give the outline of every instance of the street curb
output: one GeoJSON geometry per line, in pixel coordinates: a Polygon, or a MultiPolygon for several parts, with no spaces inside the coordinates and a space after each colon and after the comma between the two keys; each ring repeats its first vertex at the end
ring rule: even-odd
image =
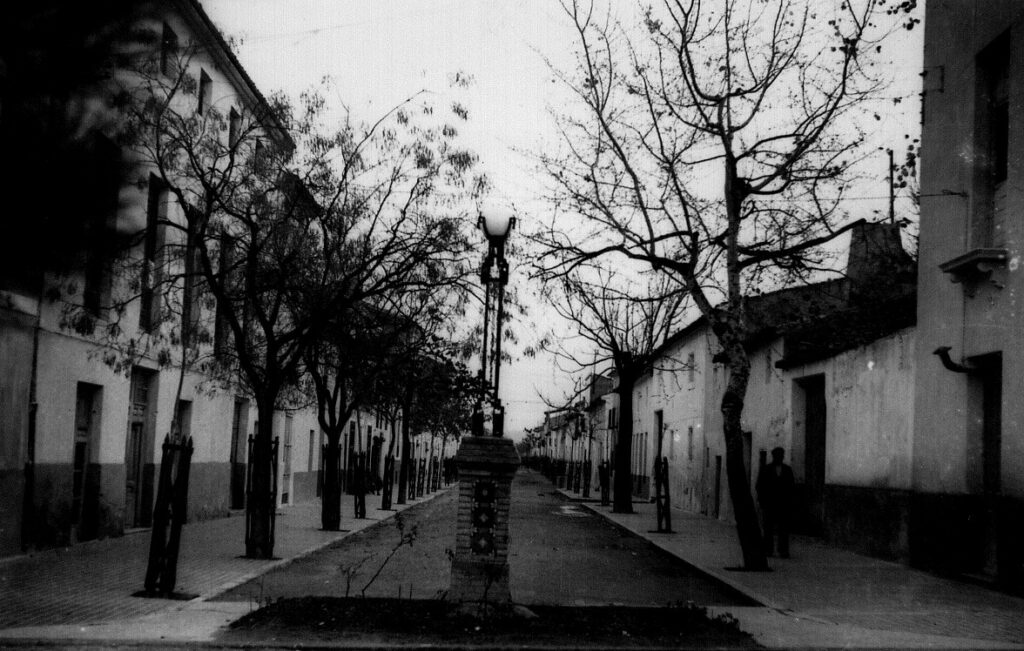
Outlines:
{"type": "Polygon", "coordinates": [[[363,527],[338,532],[340,535],[330,540],[318,543],[288,558],[283,558],[263,566],[255,571],[217,587],[188,601],[185,605],[208,601],[212,599],[271,571],[286,567],[295,562],[311,555],[339,541],[390,520],[399,514],[426,503],[451,489],[451,485],[440,489],[421,498],[415,503],[406,505],[406,508],[383,511],[386,515],[379,519],[365,518],[369,522],[363,527]]]}
{"type": "MultiPolygon", "coordinates": [[[[108,640],[52,640],[14,640],[8,646],[5,641],[5,648],[23,647],[28,648],[87,648],[92,649],[109,648],[165,648],[264,649],[271,651],[297,648],[315,650],[343,649],[347,651],[384,651],[392,649],[405,649],[421,651],[425,649],[443,649],[451,651],[622,651],[622,645],[553,645],[465,644],[447,644],[443,646],[413,642],[405,643],[385,642],[367,643],[356,641],[344,641],[317,643],[302,642],[298,644],[255,642],[221,643],[201,643],[185,641],[147,640],[140,641],[108,640]]],[[[718,649],[729,649],[734,647],[703,646],[628,646],[637,651],[678,651],[718,649]]],[[[844,647],[815,647],[815,651],[850,651],[844,647]]],[[[858,647],[856,651],[872,651],[871,647],[864,648],[858,647]]],[[[880,650],[887,647],[876,647],[880,650]]]]}
{"type": "MultiPolygon", "coordinates": [[[[96,627],[115,626],[148,618],[156,619],[181,616],[202,611],[205,604],[215,606],[221,602],[211,601],[221,595],[269,572],[289,565],[351,536],[388,522],[399,514],[428,503],[435,498],[448,492],[452,486],[448,486],[410,502],[404,508],[381,512],[385,516],[378,519],[367,518],[365,526],[338,532],[338,536],[318,543],[291,556],[273,561],[258,561],[259,567],[238,578],[225,582],[187,601],[182,601],[156,612],[141,616],[77,624],[42,625],[0,629],[0,648],[18,647],[101,648],[195,648],[199,646],[225,646],[214,641],[213,636],[237,617],[233,617],[209,630],[208,639],[176,639],[165,637],[121,637],[116,635],[100,638],[74,637],[76,630],[96,627]],[[18,630],[35,629],[34,634],[20,636],[18,630]]],[[[261,648],[267,645],[254,645],[261,648]]]]}

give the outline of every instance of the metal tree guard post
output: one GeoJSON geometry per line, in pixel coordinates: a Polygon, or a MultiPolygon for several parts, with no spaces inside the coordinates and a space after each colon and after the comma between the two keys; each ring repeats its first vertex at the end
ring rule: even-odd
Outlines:
{"type": "MultiPolygon", "coordinates": [[[[270,519],[269,542],[271,549],[275,541],[277,496],[278,484],[278,459],[279,437],[275,437],[271,444],[271,463],[272,467],[271,486],[269,493],[270,519]]],[[[246,490],[247,500],[251,500],[253,495],[253,458],[254,436],[250,435],[248,439],[248,449],[246,483],[246,490]]],[[[250,545],[252,524],[247,507],[246,512],[246,538],[245,542],[247,549],[250,545]]]]}
{"type": "Polygon", "coordinates": [[[193,450],[192,438],[173,442],[166,436],[162,448],[160,473],[154,509],[151,543],[143,594],[171,595],[174,591],[182,527],[187,518],[188,490],[191,457],[193,450]],[[168,524],[171,528],[168,537],[168,524]]]}
{"type": "Polygon", "coordinates": [[[157,593],[163,563],[165,558],[166,538],[166,532],[170,517],[170,501],[172,466],[172,458],[170,438],[166,436],[162,446],[162,453],[156,498],[154,508],[150,552],[144,584],[145,592],[150,593],[157,593]]]}
{"type": "Polygon", "coordinates": [[[181,530],[187,519],[188,489],[190,470],[190,461],[194,449],[191,436],[185,441],[177,445],[177,453],[176,476],[174,481],[171,508],[171,520],[170,533],[165,554],[166,560],[160,584],[160,590],[165,594],[171,594],[176,584],[176,573],[181,537],[181,530]]]}

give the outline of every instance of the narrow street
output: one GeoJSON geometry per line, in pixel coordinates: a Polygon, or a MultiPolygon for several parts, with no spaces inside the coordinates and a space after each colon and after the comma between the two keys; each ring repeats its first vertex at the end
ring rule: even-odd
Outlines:
{"type": "MultiPolygon", "coordinates": [[[[699,605],[738,606],[756,605],[750,600],[631,533],[590,512],[555,492],[548,481],[535,472],[520,470],[513,485],[510,564],[513,600],[525,604],[662,606],[671,603],[692,602],[699,605]]],[[[402,546],[385,565],[385,559],[401,538],[395,519],[345,538],[322,550],[224,593],[217,600],[263,603],[283,597],[326,596],[409,597],[431,599],[447,589],[450,569],[447,552],[454,545],[455,494],[454,490],[410,510],[401,517],[405,532],[417,529],[413,544],[402,546]]]]}
{"type": "Polygon", "coordinates": [[[513,597],[517,602],[572,605],[624,604],[642,606],[692,602],[699,605],[757,605],[748,599],[628,531],[566,499],[556,492],[549,481],[536,472],[520,470],[513,485],[510,565],[513,597]]]}

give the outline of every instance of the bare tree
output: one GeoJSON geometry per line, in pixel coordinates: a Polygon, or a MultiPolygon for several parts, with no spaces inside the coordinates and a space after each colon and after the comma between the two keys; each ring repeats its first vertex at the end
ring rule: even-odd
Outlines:
{"type": "MultiPolygon", "coordinates": [[[[632,400],[635,383],[651,368],[659,348],[680,324],[686,295],[663,278],[636,277],[580,262],[571,271],[548,277],[543,267],[538,271],[542,278],[548,278],[542,295],[558,315],[573,325],[578,335],[595,353],[585,360],[564,343],[553,350],[559,357],[579,370],[611,366],[616,372],[619,417],[615,448],[613,511],[620,513],[632,513],[632,446],[633,424],[632,400]]],[[[558,251],[549,251],[549,255],[557,255],[558,251]]]]}
{"type": "Polygon", "coordinates": [[[561,75],[577,99],[577,111],[566,111],[560,122],[566,145],[562,152],[541,155],[563,209],[582,215],[586,223],[569,237],[555,227],[545,234],[549,252],[543,264],[549,275],[568,274],[585,262],[617,257],[641,261],[678,282],[706,319],[721,349],[716,359],[729,369],[722,402],[728,483],[746,570],[764,569],[767,565],[743,461],[741,418],[751,364],[745,346],[752,331],[744,305],[748,296],[800,281],[828,264],[825,245],[857,223],[841,209],[865,138],[856,119],[881,84],[874,73],[872,57],[887,29],[885,13],[900,13],[906,3],[865,0],[827,5],[801,0],[775,2],[664,0],[626,24],[582,0],[562,4],[577,31],[579,70],[561,75]]]}

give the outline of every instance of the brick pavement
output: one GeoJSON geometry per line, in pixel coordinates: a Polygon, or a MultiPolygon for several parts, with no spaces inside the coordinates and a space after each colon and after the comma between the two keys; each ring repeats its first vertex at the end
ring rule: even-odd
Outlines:
{"type": "MultiPolygon", "coordinates": [[[[583,505],[748,595],[793,620],[822,624],[824,633],[837,635],[814,643],[858,646],[855,641],[862,638],[867,646],[915,646],[1007,646],[1024,648],[1024,599],[974,585],[947,579],[899,564],[846,551],[803,536],[794,536],[791,559],[771,559],[773,572],[757,573],[727,571],[723,568],[740,566],[742,557],[733,525],[700,515],[673,510],[673,534],[649,533],[657,521],[653,503],[634,503],[635,514],[615,514],[592,499],[583,505]]],[[[776,637],[771,630],[792,624],[750,612],[751,625],[764,627],[761,643],[803,647],[799,637],[776,637]]],[[[571,498],[579,497],[571,492],[561,491],[571,498]]]]}
{"type": "MultiPolygon", "coordinates": [[[[0,638],[18,637],[15,628],[61,625],[92,624],[158,616],[162,613],[192,608],[200,601],[178,601],[133,597],[132,593],[142,589],[150,539],[149,530],[120,537],[88,542],[66,548],[40,551],[27,555],[0,560],[0,638]]],[[[350,500],[343,501],[342,532],[326,532],[319,529],[319,502],[283,507],[279,510],[276,522],[275,561],[244,559],[244,519],[241,515],[187,524],[183,530],[176,591],[205,599],[324,546],[352,532],[366,527],[393,514],[378,510],[380,496],[367,495],[367,520],[352,519],[350,500]]],[[[420,503],[422,499],[412,501],[402,509],[420,503]]]]}

